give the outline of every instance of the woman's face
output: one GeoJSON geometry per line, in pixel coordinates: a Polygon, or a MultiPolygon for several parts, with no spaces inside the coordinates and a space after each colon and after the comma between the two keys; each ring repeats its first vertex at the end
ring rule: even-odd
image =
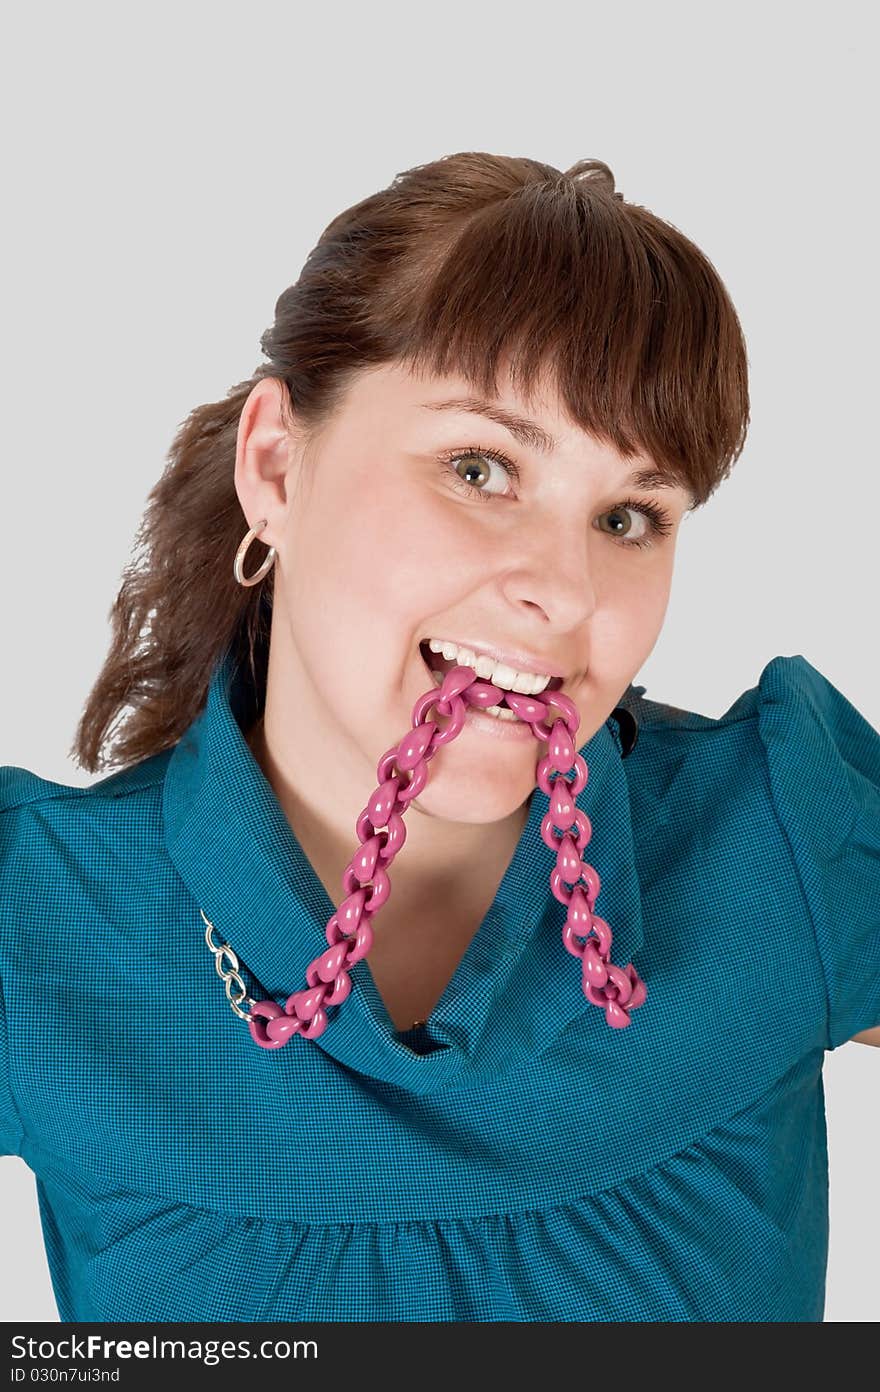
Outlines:
{"type": "MultiPolygon", "coordinates": [[[[507,388],[492,404],[535,422],[554,441],[552,450],[515,438],[504,425],[463,408],[441,409],[441,402],[474,395],[463,378],[414,376],[398,365],[382,365],[357,379],[336,416],[305,454],[293,436],[284,442],[286,465],[261,442],[279,436],[279,383],[271,378],[255,387],[241,416],[236,483],[249,524],[268,518],[259,540],[276,547],[268,701],[273,700],[291,713],[290,740],[299,740],[297,768],[311,761],[314,779],[352,778],[364,802],[376,785],[376,763],[411,728],[412,707],[431,685],[418,645],[428,637],[486,643],[504,651],[531,653],[545,670],[558,671],[582,718],[575,743],[584,744],[607,718],[655,645],[668,603],[677,530],[691,499],[684,488],[635,488],[629,480],[634,468],[651,465],[645,457],[628,462],[572,424],[553,397],[526,401],[507,388]],[[667,535],[654,534],[649,516],[621,506],[625,498],[661,510],[670,521],[667,535]],[[501,451],[520,477],[509,477],[502,464],[477,451],[501,451]],[[466,457],[444,464],[456,451],[466,457]]],[[[468,722],[459,735],[432,758],[425,789],[413,805],[429,815],[464,822],[496,821],[520,807],[535,786],[535,765],[547,744],[496,737],[468,722]]]]}

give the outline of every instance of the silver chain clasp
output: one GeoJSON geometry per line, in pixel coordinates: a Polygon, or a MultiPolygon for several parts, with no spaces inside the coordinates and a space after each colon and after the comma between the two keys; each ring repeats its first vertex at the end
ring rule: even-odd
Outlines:
{"type": "Polygon", "coordinates": [[[241,1009],[239,1003],[245,999],[250,1006],[256,1004],[256,999],[247,995],[247,989],[239,971],[239,962],[236,954],[228,943],[216,944],[212,939],[213,925],[200,907],[199,911],[206,925],[205,940],[208,947],[215,954],[215,965],[218,975],[224,980],[226,994],[232,1009],[238,1017],[250,1023],[251,1019],[250,1013],[241,1009]],[[224,955],[230,964],[230,971],[224,970],[223,961],[224,955]],[[234,987],[238,988],[239,994],[233,996],[232,991],[234,987]]]}

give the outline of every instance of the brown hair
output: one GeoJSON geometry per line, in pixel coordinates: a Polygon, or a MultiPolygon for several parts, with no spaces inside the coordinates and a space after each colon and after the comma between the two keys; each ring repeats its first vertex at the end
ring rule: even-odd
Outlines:
{"type": "MultiPolygon", "coordinates": [[[[257,707],[265,688],[274,568],[257,587],[239,587],[231,565],[247,527],[233,483],[239,415],[255,383],[270,376],[285,382],[297,419],[285,421],[307,443],[318,435],[361,370],[393,361],[436,373],[458,372],[485,396],[495,394],[499,360],[509,363],[511,381],[525,399],[545,367],[574,422],[629,458],[638,451],[690,490],[699,508],[727,475],[743,449],[749,417],[746,349],[737,313],[713,264],[680,231],[615,190],[613,173],[601,160],[582,160],[565,172],[535,160],[464,151],[409,169],[332,220],[308,256],[298,280],[278,297],[274,324],[260,339],[265,362],[221,400],[196,407],[177,430],[164,472],[152,490],[111,614],[111,648],[81,716],[71,754],[86,770],[130,766],[173,745],[203,707],[214,663],[229,645],[248,667],[257,707]],[[114,719],[128,712],[112,751],[101,759],[114,719]]],[[[257,537],[247,555],[250,575],[267,552],[257,537]]]]}

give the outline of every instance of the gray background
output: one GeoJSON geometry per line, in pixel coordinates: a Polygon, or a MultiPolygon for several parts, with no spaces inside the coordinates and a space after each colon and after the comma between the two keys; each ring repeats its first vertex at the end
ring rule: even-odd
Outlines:
{"type": "MultiPolygon", "coordinates": [[[[109,611],[144,506],[177,425],[196,403],[218,399],[260,361],[258,337],[272,319],[274,303],[331,217],[408,167],[464,148],[535,157],[564,168],[582,157],[605,159],[624,194],[680,227],[715,263],[739,310],[749,346],[753,419],[745,452],[716,497],[683,525],[666,628],[639,678],[650,697],[718,717],[774,655],[803,653],[878,727],[876,585],[880,516],[876,422],[877,228],[875,60],[869,4],[681,4],[609,6],[463,4],[335,7],[322,18],[311,5],[178,5],[40,5],[7,16],[2,96],[5,209],[2,264],[4,421],[2,630],[5,678],[0,689],[0,762],[27,766],[45,777],[78,786],[93,781],[66,758],[81,706],[107,652],[109,611]]],[[[875,1322],[880,1317],[878,1160],[880,1051],[850,1042],[825,1060],[832,1226],[826,1319],[875,1322]]],[[[0,1164],[4,1229],[0,1300],[3,1319],[58,1319],[43,1250],[32,1174],[16,1156],[0,1164]]]]}

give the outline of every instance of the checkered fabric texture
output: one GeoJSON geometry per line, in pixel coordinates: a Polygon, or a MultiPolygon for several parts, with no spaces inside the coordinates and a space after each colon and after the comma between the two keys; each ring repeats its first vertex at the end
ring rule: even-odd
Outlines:
{"type": "Polygon", "coordinates": [[[250,994],[280,1000],[302,985],[333,908],[245,741],[250,697],[228,651],[215,668],[203,711],[174,748],[78,789],[15,766],[0,768],[0,1144],[33,1169],[52,1284],[61,1321],[822,1321],[828,1237],[828,1174],[822,1069],[825,1052],[880,1021],[880,734],[804,656],[777,657],[718,720],[661,704],[631,686],[625,703],[639,723],[637,744],[625,759],[613,719],[580,747],[590,778],[577,800],[592,820],[593,838],[584,855],[602,877],[596,909],[613,928],[612,961],[635,963],[649,993],[627,1028],[613,1031],[581,992],[579,962],[561,944],[565,909],[547,888],[552,855],[538,833],[549,799],[537,788],[507,875],[425,1028],[395,1032],[364,959],[352,968],[353,991],[319,1039],[260,1050],[230,1007],[205,939],[200,907],[238,955],[250,994]]]}

